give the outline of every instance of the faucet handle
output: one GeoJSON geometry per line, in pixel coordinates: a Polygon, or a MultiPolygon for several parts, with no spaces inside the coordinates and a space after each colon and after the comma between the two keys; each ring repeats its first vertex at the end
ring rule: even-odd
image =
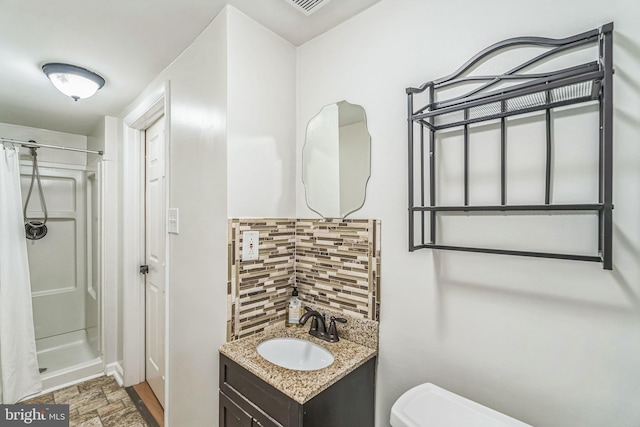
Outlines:
{"type": "Polygon", "coordinates": [[[330,317],[330,322],[329,329],[327,334],[329,343],[330,342],[335,342],[339,341],[338,333],[337,329],[336,322],[345,323],[347,323],[347,319],[343,318],[340,318],[333,316],[330,317]]]}

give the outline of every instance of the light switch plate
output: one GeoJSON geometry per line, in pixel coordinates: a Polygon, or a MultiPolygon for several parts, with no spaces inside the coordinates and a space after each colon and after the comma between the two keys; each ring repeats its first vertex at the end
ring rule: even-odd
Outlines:
{"type": "Polygon", "coordinates": [[[242,261],[246,261],[257,260],[259,257],[259,231],[244,231],[242,234],[242,261]]]}
{"type": "Polygon", "coordinates": [[[167,219],[168,223],[168,232],[171,233],[178,234],[179,232],[179,212],[178,208],[172,208],[168,209],[167,219]]]}

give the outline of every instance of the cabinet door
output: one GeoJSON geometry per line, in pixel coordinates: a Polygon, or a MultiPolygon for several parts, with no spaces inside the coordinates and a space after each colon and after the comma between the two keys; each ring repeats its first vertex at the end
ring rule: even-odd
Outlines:
{"type": "Polygon", "coordinates": [[[220,406],[219,409],[219,427],[254,427],[253,418],[244,411],[228,398],[224,393],[220,392],[219,397],[220,406]]]}
{"type": "Polygon", "coordinates": [[[294,427],[300,425],[302,421],[302,406],[286,395],[250,372],[227,357],[220,354],[220,390],[242,410],[253,418],[256,427],[294,427]]]}

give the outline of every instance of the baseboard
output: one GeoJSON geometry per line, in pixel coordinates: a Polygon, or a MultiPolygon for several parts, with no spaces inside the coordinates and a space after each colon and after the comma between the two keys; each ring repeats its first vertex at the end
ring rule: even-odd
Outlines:
{"type": "Polygon", "coordinates": [[[104,373],[108,376],[113,376],[116,381],[121,388],[124,384],[124,374],[122,366],[119,362],[114,362],[107,365],[104,373]]]}

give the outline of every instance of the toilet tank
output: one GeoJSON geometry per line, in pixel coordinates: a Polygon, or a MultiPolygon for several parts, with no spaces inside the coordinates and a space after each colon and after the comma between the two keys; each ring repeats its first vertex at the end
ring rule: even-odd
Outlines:
{"type": "Polygon", "coordinates": [[[425,383],[408,390],[396,401],[392,408],[390,421],[392,427],[532,427],[532,426],[441,388],[431,383],[425,383]]]}

